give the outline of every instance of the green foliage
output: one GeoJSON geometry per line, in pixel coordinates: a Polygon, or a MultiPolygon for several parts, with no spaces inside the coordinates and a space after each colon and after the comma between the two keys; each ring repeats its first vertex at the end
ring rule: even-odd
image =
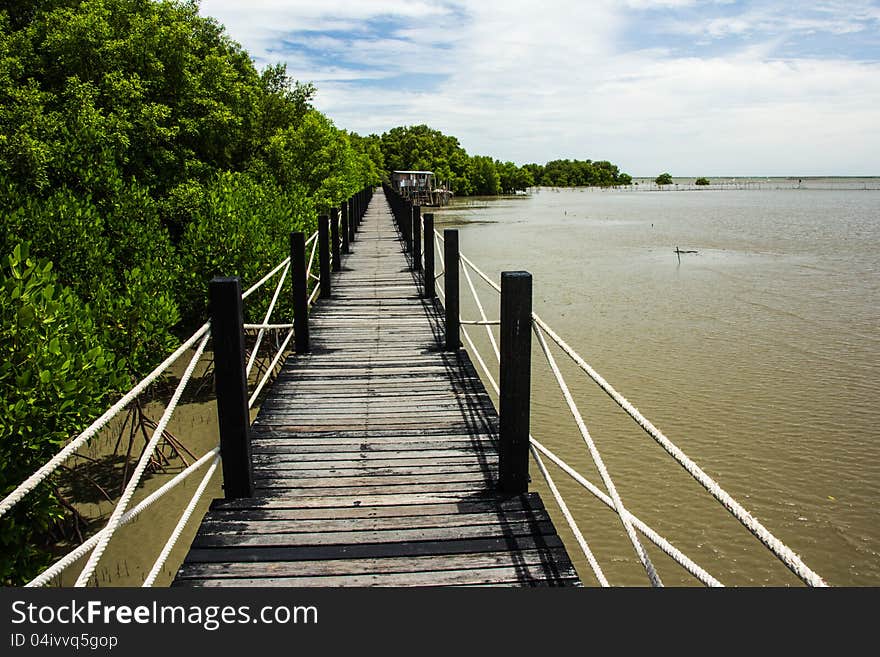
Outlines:
{"type": "Polygon", "coordinates": [[[532,173],[535,184],[554,187],[593,186],[600,186],[605,187],[631,184],[632,178],[627,174],[620,172],[617,166],[607,161],[577,160],[562,159],[550,161],[544,165],[530,164],[523,167],[532,173]]]}
{"type": "MultiPolygon", "coordinates": [[[[335,206],[362,187],[380,182],[382,161],[379,138],[346,134],[311,106],[315,87],[293,80],[281,64],[257,71],[250,57],[216,21],[199,16],[198,2],[178,0],[18,0],[0,3],[0,256],[21,241],[29,241],[33,264],[19,251],[4,273],[4,285],[26,269],[31,288],[45,295],[39,304],[21,290],[1,300],[4,317],[0,347],[8,356],[1,385],[10,386],[0,408],[2,487],[17,485],[81,425],[99,413],[106,398],[141,377],[180,341],[175,337],[207,319],[207,284],[214,275],[240,275],[247,286],[288,254],[290,230],[314,231],[317,208],[335,206]],[[22,313],[32,322],[9,327],[6,320],[22,313]],[[55,387],[55,375],[75,388],[55,387]],[[27,450],[28,459],[16,457],[18,448],[27,450]],[[11,383],[25,376],[19,392],[11,383]]],[[[61,511],[49,489],[36,495],[0,537],[4,547],[3,578],[25,577],[40,560],[48,531],[61,511]]],[[[272,294],[257,294],[247,302],[248,313],[260,320],[272,294]]]]}
{"type": "Polygon", "coordinates": [[[479,195],[498,195],[501,191],[501,187],[500,178],[493,159],[487,156],[473,156],[470,161],[470,165],[468,171],[472,187],[472,193],[479,195]]]}
{"type": "Polygon", "coordinates": [[[673,179],[670,173],[662,173],[654,179],[655,184],[660,185],[668,185],[673,184],[673,179]]]}
{"type": "Polygon", "coordinates": [[[380,139],[382,154],[386,171],[390,173],[395,170],[429,170],[434,172],[436,184],[445,186],[456,194],[465,195],[475,193],[473,182],[468,175],[472,167],[471,159],[455,137],[446,135],[425,125],[409,127],[396,127],[383,134],[380,139]]]}
{"type": "Polygon", "coordinates": [[[700,177],[695,180],[695,185],[702,186],[706,186],[710,185],[710,180],[704,177],[700,177]]]}
{"type": "MultiPolygon", "coordinates": [[[[208,283],[215,276],[240,276],[245,289],[267,272],[266,263],[280,263],[289,253],[289,233],[295,229],[311,234],[317,227],[313,201],[299,189],[262,184],[247,174],[225,172],[206,188],[203,199],[186,228],[180,246],[182,271],[178,283],[177,295],[185,311],[185,320],[191,325],[205,321],[208,315],[207,300],[208,283]]],[[[261,320],[269,301],[268,295],[260,294],[248,299],[246,310],[250,318],[261,320]]],[[[289,316],[289,306],[280,305],[277,312],[289,316]]],[[[287,304],[289,294],[280,298],[287,304]]]]}
{"type": "MultiPolygon", "coordinates": [[[[120,361],[101,344],[90,310],[73,291],[59,283],[50,261],[31,259],[27,244],[17,244],[5,255],[0,272],[0,464],[0,497],[5,496],[46,461],[71,437],[87,426],[92,418],[104,410],[109,391],[121,388],[126,382],[120,361]]],[[[0,581],[5,585],[20,584],[30,579],[48,564],[46,536],[63,515],[57,495],[49,480],[12,509],[0,525],[0,581]]]]}

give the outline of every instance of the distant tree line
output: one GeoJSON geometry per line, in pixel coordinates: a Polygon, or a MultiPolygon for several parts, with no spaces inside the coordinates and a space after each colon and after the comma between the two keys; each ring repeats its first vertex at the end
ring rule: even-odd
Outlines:
{"type": "Polygon", "coordinates": [[[538,185],[562,187],[579,186],[610,186],[631,184],[631,177],[619,171],[618,167],[607,161],[554,160],[544,165],[534,164],[517,165],[512,162],[503,162],[488,156],[468,154],[455,136],[446,135],[425,125],[393,128],[380,136],[372,135],[366,139],[379,146],[387,176],[394,170],[429,170],[434,173],[436,181],[459,196],[510,194],[538,185]]]}

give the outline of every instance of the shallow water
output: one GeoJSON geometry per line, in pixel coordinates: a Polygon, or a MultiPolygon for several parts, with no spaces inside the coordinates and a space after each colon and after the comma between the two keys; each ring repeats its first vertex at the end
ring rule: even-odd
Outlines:
{"type": "MultiPolygon", "coordinates": [[[[461,199],[435,213],[437,228],[459,227],[462,251],[496,280],[501,270],[524,269],[534,273],[534,309],[617,389],[831,585],[880,585],[880,439],[877,382],[880,367],[880,190],[870,181],[817,187],[774,189],[769,185],[726,190],[643,192],[539,189],[529,195],[494,199],[461,199]],[[699,253],[675,256],[675,247],[699,253]]],[[[790,585],[799,581],[557,350],[556,356],[627,507],[727,585],[790,585]]],[[[552,470],[608,578],[615,584],[645,584],[647,580],[615,516],[558,470],[552,470]]],[[[599,486],[600,479],[541,353],[533,352],[532,433],[599,486]]],[[[691,584],[696,582],[653,547],[648,550],[666,584],[691,584]]],[[[476,284],[489,314],[498,317],[497,299],[485,285],[476,284]]],[[[584,558],[577,564],[586,584],[595,583],[584,558]]],[[[535,468],[532,479],[552,506],[535,468]]],[[[485,337],[477,342],[483,354],[491,354],[485,337]]],[[[567,540],[571,554],[580,553],[573,540],[567,540]]],[[[463,302],[463,316],[477,313],[463,302]]]]}

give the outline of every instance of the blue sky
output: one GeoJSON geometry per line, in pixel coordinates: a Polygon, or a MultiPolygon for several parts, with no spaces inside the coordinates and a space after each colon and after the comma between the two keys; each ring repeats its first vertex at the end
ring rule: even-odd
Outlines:
{"type": "Polygon", "coordinates": [[[380,133],[398,125],[426,124],[458,137],[467,151],[522,163],[561,158],[610,159],[635,176],[653,175],[666,170],[678,175],[880,175],[880,1],[777,2],[665,0],[483,0],[324,0],[316,3],[293,0],[201,0],[201,13],[221,20],[231,36],[249,50],[258,65],[286,61],[291,76],[317,85],[316,105],[340,127],[363,133],[380,133]]]}

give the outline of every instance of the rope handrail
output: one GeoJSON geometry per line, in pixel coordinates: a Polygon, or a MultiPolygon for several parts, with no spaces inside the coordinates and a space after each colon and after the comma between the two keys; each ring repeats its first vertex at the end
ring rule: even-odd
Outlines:
{"type": "MultiPolygon", "coordinates": [[[[636,529],[662,551],[684,568],[697,579],[708,586],[719,587],[724,586],[721,583],[637,517],[627,510],[629,517],[636,529]]],[[[597,487],[586,479],[559,457],[530,435],[530,444],[543,454],[575,481],[601,501],[610,509],[614,511],[613,500],[597,487]]]]}
{"type": "MultiPolygon", "coordinates": [[[[788,568],[805,583],[811,586],[823,587],[827,585],[822,578],[805,564],[799,556],[765,527],[646,418],[624,397],[619,393],[533,311],[532,316],[533,324],[540,339],[542,330],[582,370],[671,456],[726,509],[788,568]]],[[[468,267],[497,292],[501,291],[501,287],[463,254],[459,254],[460,261],[468,267]]],[[[497,388],[493,378],[465,328],[461,329],[471,351],[477,359],[493,386],[497,388]]],[[[482,307],[471,284],[471,291],[479,308],[482,307]]],[[[435,228],[435,241],[442,242],[443,238],[435,228]]],[[[624,509],[621,519],[634,517],[624,509]]],[[[710,586],[721,585],[712,577],[710,586]]],[[[545,352],[546,357],[552,358],[548,348],[545,352]]],[[[479,325],[483,322],[461,322],[479,325]]],[[[695,574],[694,570],[686,566],[691,574],[695,574]]]]}
{"type": "Polygon", "coordinates": [[[742,524],[795,574],[810,586],[823,587],[827,585],[820,576],[804,564],[798,555],[768,530],[654,425],[592,368],[539,317],[533,313],[533,320],[567,355],[647,433],[742,524]]]}
{"type": "Polygon", "coordinates": [[[500,360],[500,351],[491,328],[492,323],[490,323],[475,288],[467,268],[462,268],[466,280],[478,309],[483,325],[485,326],[489,341],[496,356],[500,360]]]}
{"type": "Polygon", "coordinates": [[[195,352],[177,386],[173,395],[153,432],[150,440],[143,450],[134,471],[125,488],[122,495],[105,527],[108,531],[102,535],[77,579],[74,586],[79,587],[86,586],[91,578],[109,542],[121,523],[121,518],[135,492],[146,469],[148,462],[155,450],[179,401],[206,346],[210,335],[205,335],[195,352]]]}
{"type": "Polygon", "coordinates": [[[244,330],[289,330],[293,328],[293,324],[278,324],[270,323],[256,324],[252,324],[244,323],[243,326],[244,330]]]}
{"type": "Polygon", "coordinates": [[[616,487],[573,399],[570,391],[538,327],[534,327],[540,345],[579,429],[599,473],[608,492],[614,503],[614,508],[621,521],[637,555],[648,575],[649,580],[653,586],[662,586],[662,582],[651,561],[640,542],[628,517],[629,515],[620,497],[616,487]]]}
{"type": "MultiPolygon", "coordinates": [[[[723,586],[722,584],[665,539],[627,510],[625,510],[634,526],[648,539],[701,582],[709,586],[723,586]]],[[[567,474],[601,501],[611,510],[615,510],[613,500],[607,495],[580,475],[566,463],[529,434],[530,445],[544,454],[567,474]]],[[[471,352],[477,360],[495,393],[500,395],[500,388],[465,328],[463,334],[470,348],[471,352]]],[[[442,293],[438,288],[437,293],[442,297],[442,293]]],[[[578,535],[576,531],[572,528],[573,534],[578,535]]],[[[548,472],[545,479],[550,476],[548,472]]]]}
{"type": "Polygon", "coordinates": [[[242,300],[246,299],[261,287],[282,269],[290,264],[290,258],[289,256],[284,259],[264,276],[245,291],[242,294],[242,300]]]}
{"type": "Polygon", "coordinates": [[[166,543],[142,585],[144,587],[152,587],[186,526],[200,501],[220,462],[221,458],[219,453],[214,459],[206,472],[166,543]]]}
{"type": "MultiPolygon", "coordinates": [[[[130,523],[141,513],[147,509],[182,482],[211,459],[219,455],[219,446],[211,450],[148,496],[122,516],[121,524],[125,525],[130,523]]],[[[51,566],[24,586],[28,587],[40,587],[45,585],[94,548],[105,529],[103,529],[94,535],[62,557],[51,566]]]]}
{"type": "Polygon", "coordinates": [[[609,583],[593,553],[573,517],[567,505],[534,445],[530,443],[530,450],[540,471],[578,544],[588,561],[601,587],[610,587],[609,583]]]}
{"type": "Polygon", "coordinates": [[[206,322],[191,336],[149,374],[131,389],[111,407],[26,480],[4,498],[0,503],[0,518],[53,472],[77,450],[92,438],[102,428],[132,402],[201,338],[210,330],[210,322],[206,322]]]}
{"type": "Polygon", "coordinates": [[[277,364],[294,334],[293,330],[289,330],[285,339],[277,351],[270,365],[267,369],[262,379],[251,396],[248,402],[248,409],[252,408],[255,402],[263,388],[268,381],[277,364]]]}
{"type": "MultiPolygon", "coordinates": [[[[290,270],[290,262],[288,261],[280,276],[274,293],[264,317],[263,324],[267,324],[273,312],[287,276],[290,270]]],[[[245,371],[245,376],[249,377],[251,371],[256,360],[262,340],[265,334],[265,329],[260,328],[245,371]]]]}

